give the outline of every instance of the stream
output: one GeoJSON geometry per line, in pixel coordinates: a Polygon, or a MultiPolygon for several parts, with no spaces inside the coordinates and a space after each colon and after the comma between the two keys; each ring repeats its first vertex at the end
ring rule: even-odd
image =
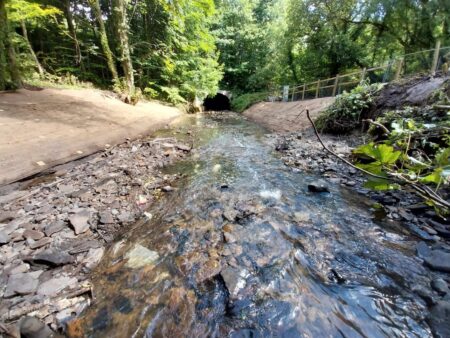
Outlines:
{"type": "MultiPolygon", "coordinates": [[[[330,193],[310,193],[307,185],[321,178],[286,167],[276,153],[267,131],[237,114],[220,113],[216,115],[184,116],[175,127],[183,136],[190,130],[195,139],[194,150],[191,157],[163,170],[168,173],[182,173],[175,190],[166,194],[149,212],[154,216],[149,220],[139,222],[109,248],[93,278],[95,302],[82,316],[80,330],[88,337],[427,337],[432,334],[425,320],[428,312],[425,303],[411,290],[416,286],[427,286],[429,282],[428,272],[414,253],[416,239],[397,223],[375,220],[364,197],[328,182],[330,193]]],[[[158,132],[158,137],[173,136],[174,128],[158,132]]]]}

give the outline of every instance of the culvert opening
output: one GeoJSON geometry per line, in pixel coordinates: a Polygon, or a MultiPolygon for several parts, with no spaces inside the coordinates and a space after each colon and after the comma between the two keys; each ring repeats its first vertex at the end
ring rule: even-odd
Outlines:
{"type": "Polygon", "coordinates": [[[230,102],[229,98],[225,95],[218,93],[213,97],[209,97],[204,100],[204,107],[206,111],[217,111],[230,110],[231,108],[230,102]]]}

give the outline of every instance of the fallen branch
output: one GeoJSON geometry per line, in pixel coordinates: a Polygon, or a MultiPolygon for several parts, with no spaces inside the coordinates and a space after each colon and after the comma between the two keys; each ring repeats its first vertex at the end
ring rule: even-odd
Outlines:
{"type": "Polygon", "coordinates": [[[312,125],[316,136],[324,149],[332,155],[336,157],[348,165],[354,168],[355,169],[360,171],[370,176],[380,179],[384,179],[385,180],[389,178],[377,175],[358,167],[354,165],[349,161],[344,158],[343,158],[334,152],[325,145],[320,136],[314,122],[312,120],[309,113],[309,110],[306,110],[307,117],[310,122],[312,125]]]}
{"type": "Polygon", "coordinates": [[[426,185],[418,184],[407,179],[402,176],[399,176],[392,173],[386,173],[391,176],[385,177],[376,175],[354,165],[349,161],[342,157],[338,155],[326,146],[322,140],[313,121],[312,120],[309,113],[309,110],[306,110],[307,117],[312,125],[315,134],[323,148],[332,155],[345,163],[353,168],[370,176],[380,179],[389,180],[395,183],[402,184],[407,184],[412,187],[419,196],[425,199],[431,200],[437,205],[446,209],[450,209],[450,202],[448,202],[426,185]]]}

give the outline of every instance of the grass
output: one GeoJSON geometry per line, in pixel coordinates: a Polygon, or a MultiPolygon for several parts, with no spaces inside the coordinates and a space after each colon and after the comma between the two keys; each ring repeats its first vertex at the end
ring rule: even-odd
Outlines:
{"type": "Polygon", "coordinates": [[[241,113],[254,104],[263,101],[267,98],[267,93],[263,92],[259,92],[255,93],[251,93],[245,94],[238,96],[231,101],[231,106],[232,110],[236,112],[241,113]]]}

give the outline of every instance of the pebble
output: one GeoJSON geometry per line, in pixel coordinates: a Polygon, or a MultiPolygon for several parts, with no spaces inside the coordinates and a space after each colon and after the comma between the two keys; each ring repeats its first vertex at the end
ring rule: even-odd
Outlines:
{"type": "Polygon", "coordinates": [[[6,244],[10,242],[10,238],[8,234],[3,231],[0,231],[0,245],[6,244]]]}
{"type": "Polygon", "coordinates": [[[442,279],[440,278],[436,279],[433,279],[431,283],[431,287],[442,296],[447,294],[449,291],[447,283],[442,279]]]}
{"type": "Polygon", "coordinates": [[[308,190],[311,192],[319,193],[328,192],[328,193],[330,192],[328,188],[324,183],[318,182],[314,182],[309,184],[308,185],[308,190]]]}
{"type": "Polygon", "coordinates": [[[20,334],[21,338],[47,338],[55,336],[53,331],[44,323],[35,317],[30,317],[28,316],[23,318],[20,322],[20,334]]]}

